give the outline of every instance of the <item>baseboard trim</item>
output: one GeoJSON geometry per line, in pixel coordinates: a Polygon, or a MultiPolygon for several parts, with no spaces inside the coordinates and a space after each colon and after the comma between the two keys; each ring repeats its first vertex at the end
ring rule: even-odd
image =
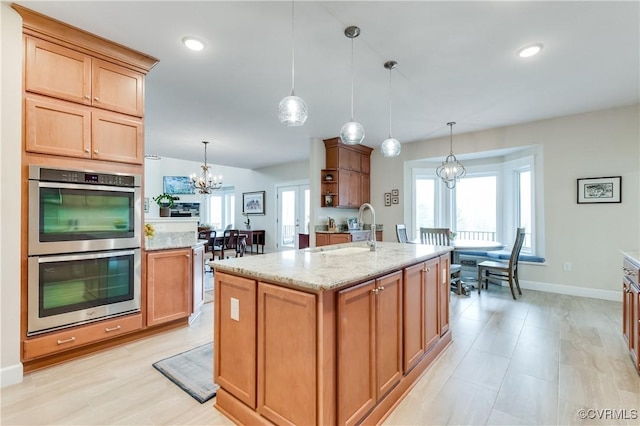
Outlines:
{"type": "Polygon", "coordinates": [[[0,369],[0,388],[3,388],[12,385],[20,383],[23,381],[23,367],[22,363],[18,363],[13,365],[0,369]]]}
{"type": "Polygon", "coordinates": [[[614,301],[618,302],[622,302],[622,291],[614,291],[598,289],[580,287],[530,281],[520,280],[521,288],[552,293],[577,296],[591,298],[614,301]]]}

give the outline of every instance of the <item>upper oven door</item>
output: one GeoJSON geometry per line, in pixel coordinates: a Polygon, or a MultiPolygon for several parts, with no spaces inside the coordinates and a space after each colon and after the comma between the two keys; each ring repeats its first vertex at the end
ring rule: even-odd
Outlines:
{"type": "Polygon", "coordinates": [[[140,247],[141,241],[141,191],[139,187],[118,187],[102,185],[92,185],[69,183],[47,182],[29,180],[29,216],[28,247],[29,255],[35,255],[133,248],[140,247]]]}

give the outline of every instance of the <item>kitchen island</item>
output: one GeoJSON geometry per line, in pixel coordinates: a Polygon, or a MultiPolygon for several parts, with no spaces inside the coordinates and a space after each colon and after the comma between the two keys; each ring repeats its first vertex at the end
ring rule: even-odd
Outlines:
{"type": "Polygon", "coordinates": [[[365,243],[358,242],[304,250],[273,253],[262,256],[215,261],[214,380],[219,386],[215,407],[238,424],[340,424],[377,423],[387,416],[427,368],[452,340],[449,325],[449,262],[451,247],[387,243],[378,243],[377,251],[371,252],[365,243]]]}

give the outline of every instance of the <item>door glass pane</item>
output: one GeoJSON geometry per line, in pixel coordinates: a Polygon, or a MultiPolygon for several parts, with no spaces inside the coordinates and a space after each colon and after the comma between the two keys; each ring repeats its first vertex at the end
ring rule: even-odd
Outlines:
{"type": "Polygon", "coordinates": [[[207,220],[208,224],[214,229],[222,229],[222,197],[213,195],[209,197],[209,216],[207,220]]]}
{"type": "Polygon", "coordinates": [[[415,213],[416,223],[415,229],[417,230],[421,227],[435,227],[435,179],[427,178],[417,178],[415,183],[416,191],[415,197],[416,203],[416,209],[415,213]]]}
{"type": "Polygon", "coordinates": [[[454,230],[457,234],[457,238],[466,239],[495,240],[496,224],[497,220],[496,209],[496,175],[488,176],[464,178],[457,183],[455,190],[455,200],[456,204],[455,219],[455,228],[454,230]]]}
{"type": "Polygon", "coordinates": [[[304,194],[304,215],[303,213],[304,220],[303,227],[301,232],[307,234],[309,234],[310,212],[310,189],[305,189],[304,194]]]}
{"type": "Polygon", "coordinates": [[[280,243],[282,247],[286,247],[295,248],[295,243],[294,239],[295,235],[295,208],[296,204],[295,200],[296,190],[283,190],[281,194],[281,215],[280,219],[281,233],[281,241],[280,243]]]}

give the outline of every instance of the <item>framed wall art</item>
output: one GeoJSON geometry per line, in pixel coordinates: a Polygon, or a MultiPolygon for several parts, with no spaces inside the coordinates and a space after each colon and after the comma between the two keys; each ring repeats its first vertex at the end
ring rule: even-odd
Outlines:
{"type": "Polygon", "coordinates": [[[194,192],[191,186],[190,178],[187,176],[163,176],[163,192],[167,194],[193,194],[194,192]]]}
{"type": "Polygon", "coordinates": [[[258,191],[256,192],[248,192],[242,194],[243,198],[243,213],[250,215],[265,215],[265,191],[258,191]]]}
{"type": "Polygon", "coordinates": [[[577,204],[594,203],[621,203],[621,176],[615,176],[611,177],[583,178],[577,180],[577,204]]]}

